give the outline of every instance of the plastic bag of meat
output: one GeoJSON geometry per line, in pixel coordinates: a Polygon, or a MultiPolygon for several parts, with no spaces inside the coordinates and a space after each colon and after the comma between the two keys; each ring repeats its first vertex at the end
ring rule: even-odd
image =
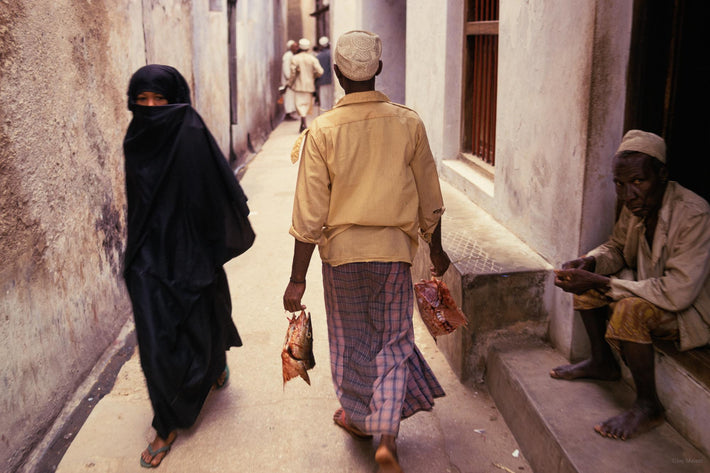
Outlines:
{"type": "Polygon", "coordinates": [[[467,320],[465,315],[457,305],[452,297],[448,288],[444,282],[433,277],[431,280],[422,280],[414,285],[414,289],[418,307],[422,319],[430,333],[434,337],[451,333],[459,327],[467,325],[467,320]]]}

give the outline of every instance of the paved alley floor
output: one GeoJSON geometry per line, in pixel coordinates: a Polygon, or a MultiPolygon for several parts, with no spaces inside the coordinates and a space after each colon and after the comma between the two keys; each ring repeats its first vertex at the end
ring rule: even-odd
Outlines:
{"type": "MultiPolygon", "coordinates": [[[[375,472],[374,451],[378,440],[356,441],[332,422],[332,415],[338,405],[330,377],[328,347],[319,258],[316,250],[309,271],[304,302],[313,316],[315,368],[309,371],[311,386],[298,377],[282,385],[280,353],[288,324],[281,300],[290,273],[293,239],[288,233],[297,166],[290,162],[290,150],[298,134],[298,121],[281,122],[249,165],[241,183],[249,199],[251,221],[257,235],[253,249],[225,265],[233,298],[233,316],[245,346],[228,351],[231,378],[225,389],[211,392],[196,424],[190,430],[182,431],[158,470],[164,473],[305,472],[375,472]]],[[[485,392],[461,385],[415,312],[416,341],[448,395],[436,401],[434,411],[418,413],[402,423],[398,444],[401,465],[406,473],[528,473],[532,471],[490,397],[485,392]]],[[[139,465],[139,455],[153,437],[152,413],[136,351],[119,373],[113,389],[96,405],[55,470],[60,473],[126,473],[147,471],[139,465]]]]}

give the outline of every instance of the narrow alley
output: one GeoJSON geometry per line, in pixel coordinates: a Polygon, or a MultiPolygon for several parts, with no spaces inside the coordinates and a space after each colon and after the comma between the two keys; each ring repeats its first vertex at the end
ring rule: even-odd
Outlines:
{"type": "MultiPolygon", "coordinates": [[[[258,236],[251,250],[226,265],[233,301],[233,316],[245,345],[227,352],[231,375],[227,389],[212,392],[194,428],[182,432],[158,470],[166,473],[293,472],[376,472],[373,455],[377,440],[356,441],[332,422],[332,413],[339,406],[330,379],[327,337],[319,261],[316,253],[310,269],[304,302],[313,316],[316,366],[310,373],[311,387],[298,377],[282,387],[280,353],[288,321],[280,302],[289,274],[294,240],[288,233],[297,165],[290,163],[290,151],[298,133],[298,121],[282,122],[249,165],[241,181],[250,203],[252,224],[258,236]]],[[[409,473],[452,473],[533,472],[488,394],[462,385],[415,313],[415,330],[418,345],[448,394],[437,402],[433,412],[420,413],[402,423],[398,450],[404,470],[409,473]]],[[[112,391],[97,404],[57,467],[57,473],[125,473],[146,471],[139,464],[139,455],[154,434],[150,425],[152,413],[136,351],[121,370],[112,391]]]]}

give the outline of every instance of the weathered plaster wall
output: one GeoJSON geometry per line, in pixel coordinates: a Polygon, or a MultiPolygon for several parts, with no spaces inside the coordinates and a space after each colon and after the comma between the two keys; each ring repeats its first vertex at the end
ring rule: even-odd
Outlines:
{"type": "MultiPolygon", "coordinates": [[[[148,63],[167,63],[179,68],[190,84],[196,106],[225,152],[229,151],[229,93],[226,1],[194,2],[183,0],[118,0],[107,2],[76,0],[0,0],[0,321],[0,471],[13,471],[37,442],[132,313],[120,271],[125,239],[125,204],[122,141],[131,116],[125,105],[128,79],[137,68],[148,63]]],[[[247,149],[246,135],[265,137],[272,128],[270,109],[275,109],[275,96],[281,52],[274,54],[274,44],[284,44],[283,35],[272,26],[284,24],[286,3],[240,0],[241,51],[239,69],[251,79],[240,82],[239,99],[242,134],[234,139],[235,148],[247,149]]]]}
{"type": "Polygon", "coordinates": [[[284,32],[276,28],[284,22],[278,18],[283,16],[286,5],[278,2],[265,2],[260,0],[237,1],[237,79],[238,113],[236,119],[236,124],[232,127],[235,153],[241,157],[250,155],[259,150],[280,119],[280,109],[277,103],[281,71],[281,57],[285,51],[286,37],[284,32]]]}
{"type": "Polygon", "coordinates": [[[230,99],[228,41],[227,0],[209,2],[205,1],[197,2],[190,2],[193,26],[192,31],[192,57],[193,65],[192,72],[194,79],[194,106],[204,118],[206,123],[226,157],[229,157],[230,135],[230,99]]]}
{"type": "MultiPolygon", "coordinates": [[[[362,24],[360,0],[331,0],[330,4],[331,32],[331,47],[334,54],[338,38],[347,31],[364,28],[362,24]]],[[[337,79],[333,75],[334,85],[334,99],[336,103],[344,94],[344,91],[340,86],[337,79]]]]}
{"type": "Polygon", "coordinates": [[[301,0],[300,10],[301,16],[302,33],[300,37],[295,39],[297,40],[301,37],[305,38],[311,41],[312,45],[317,45],[316,29],[315,18],[309,15],[315,10],[315,0],[301,0]]]}
{"type": "Polygon", "coordinates": [[[433,2],[425,0],[409,0],[407,4],[406,93],[406,104],[417,111],[425,123],[432,151],[438,160],[455,158],[460,148],[461,99],[463,40],[463,14],[464,8],[462,0],[448,0],[444,2],[433,2]]]}
{"type": "Polygon", "coordinates": [[[124,98],[130,62],[124,46],[133,42],[142,42],[142,31],[132,27],[141,16],[136,4],[74,1],[66,0],[50,2],[23,1],[3,2],[0,12],[1,58],[0,95],[0,262],[0,363],[3,383],[0,398],[0,470],[11,472],[44,428],[49,424],[78,384],[114,337],[130,313],[120,274],[125,225],[121,143],[128,120],[124,98]]]}
{"type": "Polygon", "coordinates": [[[406,70],[406,22],[407,0],[369,0],[362,3],[362,19],[366,29],[379,35],[383,44],[382,58],[383,70],[376,80],[376,88],[387,95],[392,101],[401,104],[405,104],[406,70]]]}
{"type": "MultiPolygon", "coordinates": [[[[376,89],[386,94],[392,101],[405,104],[406,60],[406,13],[409,1],[401,0],[331,0],[330,4],[331,20],[332,48],[335,49],[338,37],[350,30],[366,30],[371,31],[379,35],[383,43],[383,51],[382,55],[383,69],[380,75],[376,79],[376,89]]],[[[335,95],[336,100],[342,97],[344,93],[336,78],[335,95]]]]}
{"type": "MultiPolygon", "coordinates": [[[[631,2],[596,0],[581,2],[558,2],[508,0],[500,2],[496,161],[491,193],[473,181],[465,185],[471,199],[551,263],[557,265],[588,250],[603,240],[611,228],[615,193],[610,177],[610,160],[623,132],[624,102],[631,19],[631,2]]],[[[461,105],[463,53],[463,2],[459,0],[440,2],[409,0],[407,4],[407,44],[406,103],[418,111],[424,120],[435,157],[440,161],[456,158],[461,144],[461,105]]],[[[552,287],[550,338],[563,352],[571,356],[586,350],[586,337],[577,318],[572,318],[571,298],[552,287]]]]}
{"type": "MultiPolygon", "coordinates": [[[[488,211],[554,265],[573,258],[602,241],[609,232],[613,217],[614,190],[610,175],[610,160],[623,132],[625,82],[630,32],[631,6],[604,0],[592,2],[501,2],[497,131],[494,205],[488,211]]],[[[577,319],[572,317],[570,296],[556,291],[557,304],[551,313],[550,338],[562,351],[572,357],[586,349],[586,338],[577,319]]]]}

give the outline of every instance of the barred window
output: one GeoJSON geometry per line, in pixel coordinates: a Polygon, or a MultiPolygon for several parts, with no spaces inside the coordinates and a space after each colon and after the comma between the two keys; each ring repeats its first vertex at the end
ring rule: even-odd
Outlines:
{"type": "Polygon", "coordinates": [[[463,98],[464,102],[463,111],[463,132],[462,155],[469,153],[490,165],[495,165],[495,137],[498,47],[499,0],[467,0],[465,16],[466,22],[464,28],[466,37],[464,65],[463,98]]]}

